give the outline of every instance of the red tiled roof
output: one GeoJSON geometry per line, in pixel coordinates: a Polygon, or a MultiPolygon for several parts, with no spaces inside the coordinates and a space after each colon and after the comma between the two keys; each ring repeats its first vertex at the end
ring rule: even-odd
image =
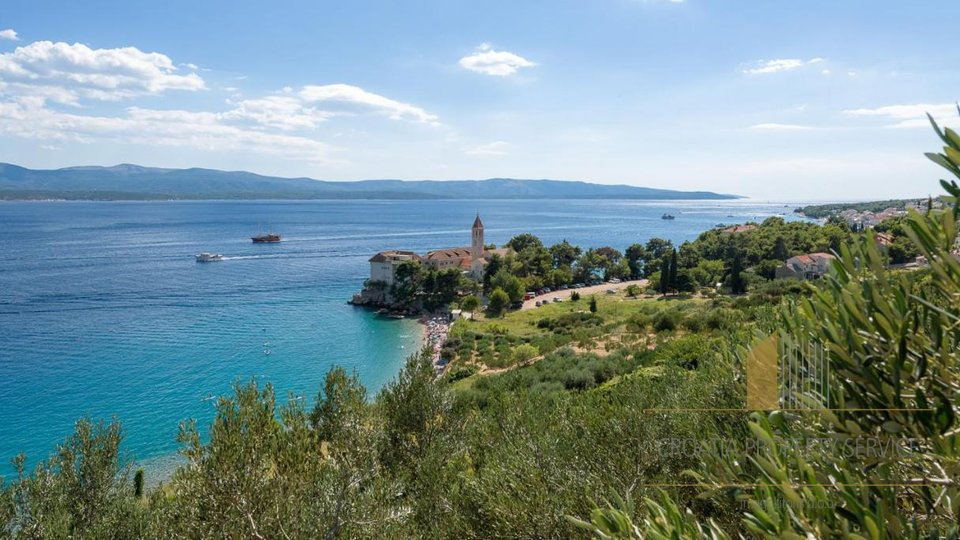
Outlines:
{"type": "Polygon", "coordinates": [[[448,248],[430,251],[426,254],[425,258],[428,260],[436,260],[457,259],[465,257],[469,258],[471,249],[468,247],[458,247],[454,248],[448,248]]]}
{"type": "Polygon", "coordinates": [[[736,225],[723,229],[722,232],[732,234],[750,231],[755,229],[758,227],[753,224],[744,224],[742,225],[736,225]]]}
{"type": "Polygon", "coordinates": [[[817,252],[804,255],[798,255],[790,258],[787,262],[790,263],[800,263],[806,265],[810,265],[818,263],[821,259],[835,259],[834,255],[827,253],[817,252]]]}

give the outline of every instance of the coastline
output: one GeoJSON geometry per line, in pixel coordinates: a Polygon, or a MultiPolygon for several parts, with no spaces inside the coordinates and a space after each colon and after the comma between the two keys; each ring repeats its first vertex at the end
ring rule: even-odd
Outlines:
{"type": "MultiPolygon", "coordinates": [[[[118,416],[128,430],[127,448],[153,477],[155,451],[175,453],[178,447],[169,441],[182,418],[208,418],[212,404],[199,400],[206,395],[228,393],[230,381],[255,375],[284,388],[305,385],[311,398],[328,363],[338,362],[357,367],[373,391],[396,374],[408,356],[431,344],[428,326],[410,315],[405,322],[350,313],[343,304],[354,291],[367,255],[396,242],[422,252],[439,245],[457,245],[462,233],[435,227],[436,212],[471,215],[482,207],[511,227],[496,232],[500,241],[517,232],[536,231],[548,244],[568,240],[579,245],[600,241],[619,247],[637,239],[637,231],[678,241],[692,238],[718,221],[759,219],[782,211],[782,206],[739,201],[687,202],[677,208],[665,201],[641,201],[616,205],[561,201],[549,204],[550,214],[530,214],[530,204],[511,201],[388,204],[360,202],[333,205],[311,201],[266,205],[260,210],[253,201],[54,202],[28,201],[3,206],[12,249],[21,256],[6,260],[2,270],[12,283],[5,293],[9,311],[0,318],[13,329],[0,352],[20,361],[4,367],[12,382],[2,404],[10,407],[12,421],[0,431],[1,453],[9,457],[23,450],[32,460],[43,459],[85,410],[98,417],[118,416]],[[281,224],[292,240],[278,253],[216,266],[196,266],[192,254],[202,249],[235,250],[242,243],[245,254],[260,254],[245,238],[252,224],[280,211],[285,216],[281,224]],[[55,364],[59,377],[17,378],[18,369],[50,369],[55,364]],[[143,392],[144,398],[133,403],[116,389],[135,394],[148,384],[161,386],[163,392],[143,392]],[[38,395],[49,396],[28,410],[13,405],[38,395]],[[138,302],[145,282],[162,285],[138,302]],[[386,234],[379,223],[383,220],[403,225],[386,234]],[[71,348],[69,361],[56,361],[68,340],[71,348]],[[661,221],[665,205],[678,216],[676,221],[661,221]],[[42,266],[49,279],[35,280],[32,270],[42,266]],[[261,345],[270,340],[273,354],[267,359],[261,345]],[[17,291],[36,291],[36,296],[24,297],[17,291]]],[[[441,332],[431,345],[442,344],[448,337],[441,332]]],[[[435,367],[444,359],[433,352],[435,367]]]]}
{"type": "Polygon", "coordinates": [[[442,375],[447,363],[441,358],[441,352],[446,340],[452,326],[449,315],[433,315],[421,317],[420,321],[424,330],[423,339],[424,347],[428,347],[431,352],[431,361],[434,368],[435,375],[438,377],[442,375]]]}

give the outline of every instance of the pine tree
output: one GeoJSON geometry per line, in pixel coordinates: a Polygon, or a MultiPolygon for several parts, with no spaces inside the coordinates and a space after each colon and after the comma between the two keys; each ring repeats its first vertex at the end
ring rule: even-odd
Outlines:
{"type": "Polygon", "coordinates": [[[669,290],[670,284],[670,261],[668,257],[664,257],[662,260],[661,265],[659,289],[662,295],[666,295],[669,290]]]}
{"type": "Polygon", "coordinates": [[[669,289],[672,291],[678,291],[677,275],[678,269],[677,250],[673,248],[670,259],[669,278],[669,289]]]}
{"type": "Polygon", "coordinates": [[[742,294],[746,292],[746,285],[743,279],[742,272],[742,259],[740,251],[736,250],[734,253],[731,269],[731,294],[742,294]]]}
{"type": "Polygon", "coordinates": [[[775,241],[772,254],[773,259],[781,261],[785,261],[790,255],[785,240],[782,236],[778,236],[775,241]]]}

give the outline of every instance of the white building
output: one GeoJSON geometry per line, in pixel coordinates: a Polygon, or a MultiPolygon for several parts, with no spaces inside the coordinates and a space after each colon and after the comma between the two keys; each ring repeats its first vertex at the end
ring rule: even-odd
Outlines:
{"type": "Polygon", "coordinates": [[[388,286],[393,284],[397,266],[404,262],[413,260],[420,261],[422,257],[411,251],[389,250],[378,253],[369,259],[370,267],[370,282],[385,282],[388,286]]]}
{"type": "Polygon", "coordinates": [[[835,259],[834,255],[827,253],[818,252],[805,255],[800,255],[792,257],[786,260],[784,264],[776,269],[776,278],[794,278],[803,280],[820,278],[827,272],[831,261],[835,259]]]}

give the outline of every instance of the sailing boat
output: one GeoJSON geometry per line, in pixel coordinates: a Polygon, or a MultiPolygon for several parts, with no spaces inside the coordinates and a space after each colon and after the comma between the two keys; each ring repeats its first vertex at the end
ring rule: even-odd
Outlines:
{"type": "Polygon", "coordinates": [[[261,232],[255,236],[251,237],[252,243],[275,243],[281,241],[281,237],[279,234],[271,232],[264,234],[261,232]]]}

